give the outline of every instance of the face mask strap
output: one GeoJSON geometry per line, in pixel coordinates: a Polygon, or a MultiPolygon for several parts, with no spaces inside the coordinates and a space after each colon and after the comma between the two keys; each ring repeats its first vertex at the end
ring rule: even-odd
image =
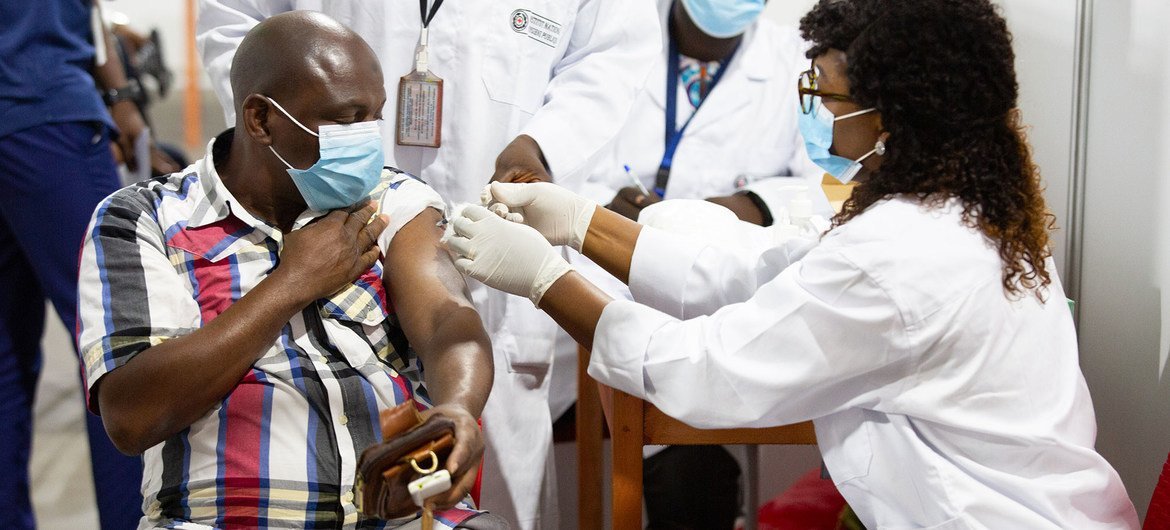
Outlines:
{"type": "Polygon", "coordinates": [[[262,96],[270,103],[282,113],[291,121],[307,133],[315,137],[319,137],[319,133],[312,131],[295,118],[278,103],[273,98],[266,96],[262,96]]]}
{"type": "Polygon", "coordinates": [[[859,164],[877,152],[877,149],[875,148],[853,162],[859,164]]]}
{"type": "Polygon", "coordinates": [[[838,117],[834,117],[834,121],[838,121],[851,118],[862,115],[870,113],[876,111],[876,108],[870,108],[851,113],[838,117]]]}
{"type": "Polygon", "coordinates": [[[291,170],[295,170],[296,168],[290,164],[280,155],[276,151],[270,144],[269,148],[275,156],[291,170]]]}
{"type": "Polygon", "coordinates": [[[844,182],[851,181],[861,170],[863,166],[862,162],[871,156],[877,154],[880,156],[884,155],[885,148],[884,143],[879,140],[875,145],[875,148],[856,160],[851,162],[847,169],[842,175],[843,179],[840,179],[844,182]]]}

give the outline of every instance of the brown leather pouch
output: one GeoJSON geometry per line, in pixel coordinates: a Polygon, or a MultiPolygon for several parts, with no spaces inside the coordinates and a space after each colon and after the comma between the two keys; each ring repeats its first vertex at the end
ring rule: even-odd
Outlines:
{"type": "Polygon", "coordinates": [[[423,423],[412,401],[382,412],[380,417],[384,442],[369,447],[360,455],[355,483],[355,504],[362,514],[388,520],[414,515],[420,508],[413,503],[407,485],[427,473],[443,468],[446,460],[454,445],[454,422],[442,416],[433,416],[423,423]]]}

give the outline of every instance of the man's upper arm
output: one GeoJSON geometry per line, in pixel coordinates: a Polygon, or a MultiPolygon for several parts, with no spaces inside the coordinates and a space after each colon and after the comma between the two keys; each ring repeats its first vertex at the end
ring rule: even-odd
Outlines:
{"type": "Polygon", "coordinates": [[[97,413],[97,396],[88,396],[103,375],[123,365],[139,353],[167,339],[190,333],[200,323],[200,312],[186,284],[168,258],[162,232],[151,213],[151,205],[140,188],[128,188],[115,193],[98,206],[84,240],[79,271],[78,342],[84,367],[89,408],[97,413]]]}
{"type": "Polygon", "coordinates": [[[275,14],[294,9],[290,0],[199,0],[196,40],[202,60],[225,114],[225,119],[228,126],[234,123],[235,115],[233,96],[230,81],[230,67],[236,50],[248,31],[262,20],[275,14]]]}
{"type": "Polygon", "coordinates": [[[384,263],[385,284],[396,312],[407,336],[416,347],[429,342],[434,331],[447,315],[461,307],[473,308],[463,276],[455,268],[449,255],[440,242],[443,231],[439,224],[444,215],[434,208],[426,208],[400,229],[390,242],[384,263]]]}
{"type": "MultiPolygon", "coordinates": [[[[545,93],[546,102],[530,121],[522,132],[534,138],[540,146],[555,179],[564,185],[564,177],[581,178],[581,166],[618,133],[644,82],[650,66],[661,49],[661,36],[655,2],[630,2],[626,0],[582,0],[566,54],[556,67],[545,93]],[[579,126],[565,128],[564,123],[573,123],[579,126]]],[[[568,182],[568,186],[573,189],[576,183],[568,182]]]]}
{"type": "Polygon", "coordinates": [[[384,256],[384,282],[395,311],[408,338],[420,354],[426,354],[419,348],[431,339],[432,331],[449,311],[462,306],[472,307],[464,279],[455,268],[449,255],[440,242],[444,230],[443,222],[446,205],[438,193],[420,180],[407,174],[386,170],[383,175],[385,186],[379,197],[379,211],[389,217],[388,226],[378,238],[378,244],[384,256]]]}

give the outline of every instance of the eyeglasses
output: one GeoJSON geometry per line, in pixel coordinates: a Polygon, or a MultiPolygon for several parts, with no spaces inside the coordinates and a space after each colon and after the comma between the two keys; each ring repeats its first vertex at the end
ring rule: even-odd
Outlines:
{"type": "Polygon", "coordinates": [[[812,114],[815,109],[815,98],[817,97],[839,101],[852,101],[848,95],[820,91],[817,87],[817,81],[818,77],[815,70],[815,65],[810,63],[810,69],[801,73],[798,79],[798,95],[800,99],[801,108],[804,114],[812,114]]]}

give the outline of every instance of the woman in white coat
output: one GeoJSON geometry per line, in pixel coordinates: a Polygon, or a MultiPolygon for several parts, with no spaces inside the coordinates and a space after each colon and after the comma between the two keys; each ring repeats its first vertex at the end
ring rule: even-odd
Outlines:
{"type": "Polygon", "coordinates": [[[803,35],[813,43],[811,69],[802,76],[802,129],[812,158],[836,176],[861,182],[830,230],[812,248],[779,247],[757,256],[738,255],[647,229],[551,185],[493,186],[493,197],[522,215],[530,227],[506,221],[481,208],[469,208],[457,219],[447,245],[458,254],[457,267],[497,288],[527,295],[592,352],[590,374],[605,384],[651,401],[666,413],[698,427],[759,427],[813,420],[824,461],[832,478],[868,529],[1138,528],[1136,513],[1115,470],[1094,450],[1095,418],[1088,390],[1079,368],[1075,330],[1048,247],[1049,215],[1018,119],[1014,57],[1006,24],[989,0],[821,0],[802,21],[803,35]],[[569,268],[550,244],[569,244],[629,283],[637,302],[609,300],[569,268]]]}
{"type": "MultiPolygon", "coordinates": [[[[576,190],[584,180],[585,161],[596,154],[618,132],[661,42],[651,1],[597,0],[519,0],[511,1],[421,0],[200,0],[198,39],[202,57],[230,123],[234,122],[229,70],[236,48],[249,29],[273,14],[298,9],[322,11],[359,33],[376,52],[382,65],[389,99],[385,109],[386,163],[426,180],[449,203],[476,201],[487,180],[546,179],[576,190]],[[441,108],[439,115],[411,113],[410,123],[430,123],[438,134],[436,148],[414,133],[404,145],[397,133],[403,117],[398,101],[400,78],[421,67],[430,79],[441,78],[440,97],[431,108],[441,108]],[[424,40],[428,51],[418,55],[415,51],[424,40]]],[[[482,416],[486,447],[481,506],[504,517],[519,529],[558,528],[555,484],[551,458],[551,421],[546,404],[555,325],[523,299],[492,291],[472,282],[472,296],[492,338],[496,370],[492,393],[482,416]]]]}

